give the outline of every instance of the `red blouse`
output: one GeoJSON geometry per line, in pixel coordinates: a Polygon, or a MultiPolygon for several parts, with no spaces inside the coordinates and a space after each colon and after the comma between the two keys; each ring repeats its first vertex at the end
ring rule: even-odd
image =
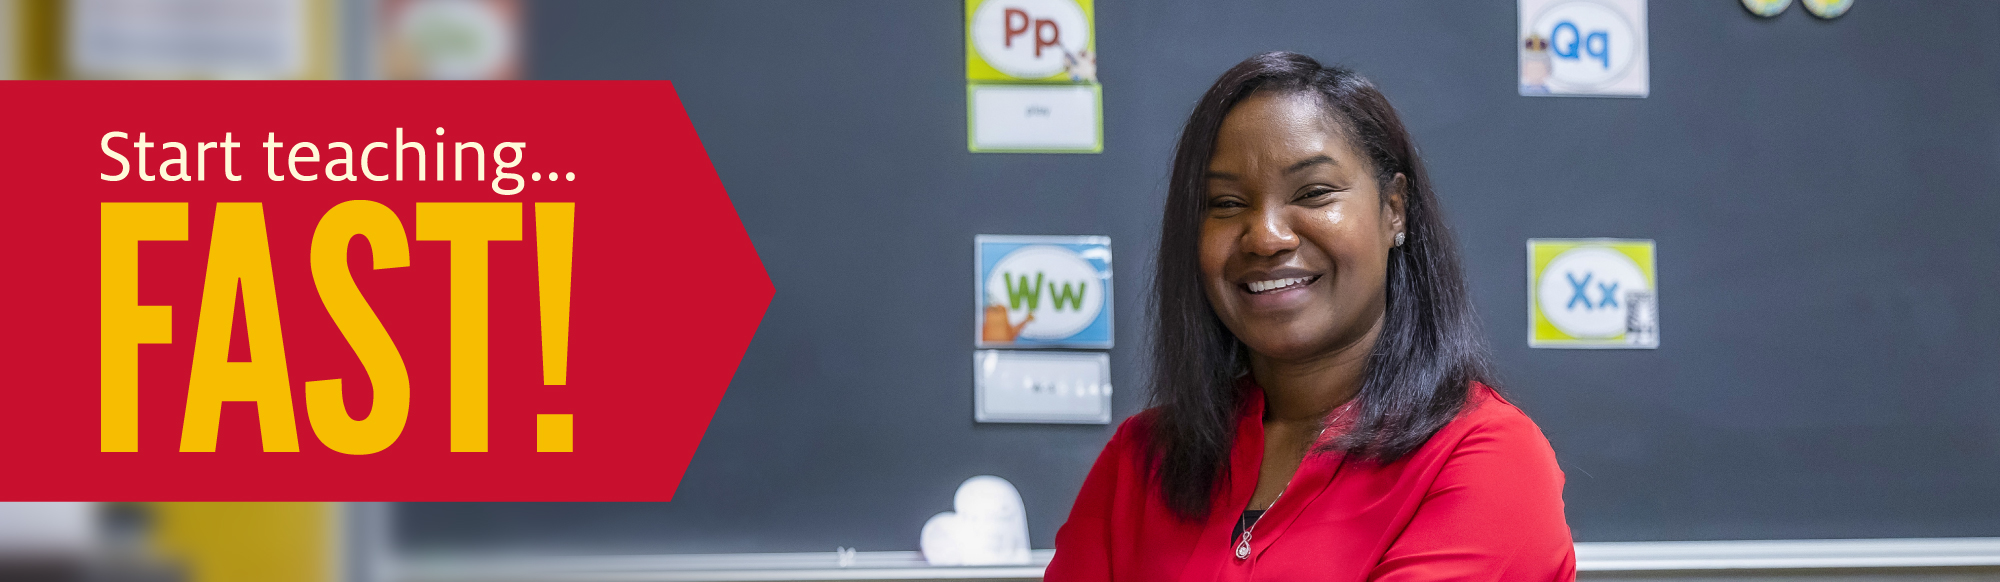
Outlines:
{"type": "Polygon", "coordinates": [[[1184,521],[1172,515],[1144,464],[1151,415],[1143,413],[1124,422],[1090,471],[1069,518],[1057,533],[1055,555],[1046,572],[1046,581],[1373,580],[1574,580],[1574,550],[1561,499],[1564,479],[1547,439],[1530,419],[1487,386],[1475,384],[1464,411],[1411,454],[1393,464],[1344,463],[1336,453],[1309,454],[1272,507],[1252,529],[1249,557],[1237,559],[1232,531],[1255,490],[1264,448],[1262,391],[1253,389],[1234,442],[1227,482],[1216,489],[1208,519],[1198,522],[1184,521]]]}

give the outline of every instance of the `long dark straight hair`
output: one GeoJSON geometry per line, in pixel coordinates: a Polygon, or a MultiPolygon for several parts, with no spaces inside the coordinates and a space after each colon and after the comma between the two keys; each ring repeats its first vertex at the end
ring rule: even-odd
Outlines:
{"type": "Polygon", "coordinates": [[[1392,106],[1370,81],[1347,69],[1326,66],[1298,53],[1270,52],[1247,59],[1224,73],[1198,101],[1178,141],[1163,219],[1151,305],[1157,317],[1152,357],[1154,425],[1151,447],[1156,479],[1170,508],[1186,520],[1206,517],[1213,491],[1227,476],[1229,454],[1244,398],[1237,385],[1247,365],[1247,349],[1221,322],[1204,293],[1198,259],[1201,227],[1207,212],[1206,174],[1224,118],[1243,98],[1260,91],[1314,95],[1372,162],[1384,194],[1397,174],[1405,176],[1405,244],[1391,249],[1386,273],[1386,304],[1383,325],[1369,358],[1350,429],[1323,448],[1366,462],[1391,463],[1414,451],[1462,410],[1472,382],[1491,383],[1486,348],[1468,297],[1457,251],[1412,140],[1392,106]]]}

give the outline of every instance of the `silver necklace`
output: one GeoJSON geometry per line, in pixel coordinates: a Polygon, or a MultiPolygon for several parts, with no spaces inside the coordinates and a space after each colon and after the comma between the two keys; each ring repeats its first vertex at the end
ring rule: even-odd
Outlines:
{"type": "Polygon", "coordinates": [[[1254,528],[1270,510],[1282,497],[1282,492],[1276,497],[1274,497],[1272,505],[1266,508],[1265,513],[1261,514],[1247,526],[1245,528],[1240,540],[1235,549],[1235,555],[1237,559],[1242,560],[1247,559],[1251,551],[1251,539],[1254,528]]]}
{"type": "MultiPolygon", "coordinates": [[[[1273,500],[1271,505],[1245,528],[1240,540],[1236,546],[1235,551],[1236,558],[1240,560],[1247,559],[1251,551],[1251,539],[1254,528],[1282,498],[1282,490],[1273,500]]],[[[1320,438],[1327,428],[1323,427],[1315,434],[1314,443],[1320,438]]],[[[1297,477],[1297,470],[1294,471],[1293,478],[1297,477]]],[[[1287,488],[1290,484],[1288,479],[1287,488]]],[[[1303,465],[1303,458],[1300,464],[1303,465]]]]}

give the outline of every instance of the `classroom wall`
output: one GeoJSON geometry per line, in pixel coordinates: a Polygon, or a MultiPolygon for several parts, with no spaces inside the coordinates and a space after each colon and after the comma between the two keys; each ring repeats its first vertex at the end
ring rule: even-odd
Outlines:
{"type": "Polygon", "coordinates": [[[972,239],[975,234],[1108,234],[1117,260],[1114,419],[1140,411],[1145,400],[1145,293],[1173,139],[1196,97],[1223,69],[1261,50],[1293,50],[1357,69],[1381,85],[1415,134],[1457,235],[1506,392],[1544,428],[1568,477],[1568,518],[1579,541],[2000,536],[2000,357],[2000,306],[1991,290],[2000,285],[2000,106],[2000,3],[1972,0],[1898,3],[1862,0],[1841,20],[1820,22],[1796,8],[1776,19],[1756,19],[1731,0],[1651,2],[1651,95],[1643,99],[1532,98],[1515,95],[1515,3],[1268,0],[1238,3],[1100,0],[1096,6],[1106,149],[1097,155],[967,154],[961,4],[954,2],[746,2],[535,2],[530,13],[530,74],[541,79],[672,79],[778,292],[673,502],[664,504],[407,504],[399,510],[399,538],[411,548],[578,548],[598,552],[740,552],[916,549],[918,530],[967,476],[1000,474],[1022,490],[1034,547],[1049,548],[1081,480],[1113,426],[977,425],[971,418],[972,239]],[[1525,238],[1603,236],[1657,240],[1662,342],[1659,350],[1567,351],[1526,347],[1525,238]]]}

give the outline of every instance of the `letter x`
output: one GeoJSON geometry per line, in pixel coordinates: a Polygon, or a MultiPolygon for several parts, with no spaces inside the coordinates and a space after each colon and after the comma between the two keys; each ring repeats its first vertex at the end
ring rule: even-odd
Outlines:
{"type": "Polygon", "coordinates": [[[1572,286],[1573,294],[1565,309],[1573,309],[1580,302],[1588,311],[1595,306],[1587,297],[1587,286],[1593,275],[1587,272],[1582,280],[1576,279],[1572,273],[1565,273],[1566,278],[1572,286]]]}
{"type": "Polygon", "coordinates": [[[1602,295],[1602,299],[1598,306],[1601,307],[1617,307],[1619,306],[1615,299],[1616,293],[1619,283],[1615,281],[1607,285],[1599,282],[1598,287],[1602,295]]]}

